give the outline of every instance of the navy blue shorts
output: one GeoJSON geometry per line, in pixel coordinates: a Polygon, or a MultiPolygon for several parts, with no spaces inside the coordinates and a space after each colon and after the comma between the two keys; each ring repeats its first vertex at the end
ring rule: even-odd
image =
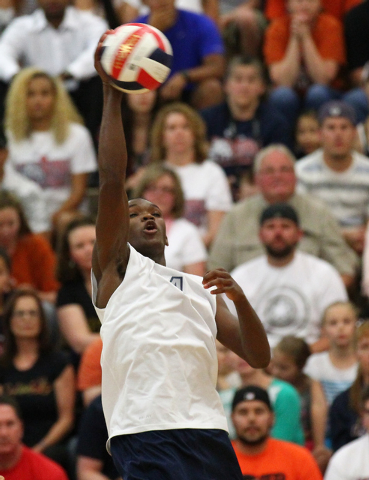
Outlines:
{"type": "Polygon", "coordinates": [[[124,480],[242,480],[242,474],[235,454],[227,433],[223,430],[213,429],[178,429],[170,430],[151,431],[135,434],[117,436],[112,438],[110,444],[111,451],[115,465],[119,473],[124,480]]]}

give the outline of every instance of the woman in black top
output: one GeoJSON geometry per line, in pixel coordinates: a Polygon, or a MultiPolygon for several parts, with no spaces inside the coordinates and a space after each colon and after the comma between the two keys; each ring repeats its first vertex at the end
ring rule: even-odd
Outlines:
{"type": "Polygon", "coordinates": [[[75,383],[73,367],[67,354],[53,349],[49,339],[49,334],[45,317],[41,302],[37,294],[31,290],[19,290],[14,292],[8,301],[4,315],[4,332],[5,336],[4,351],[0,359],[0,383],[2,393],[14,396],[20,405],[24,424],[24,443],[35,450],[43,453],[64,465],[66,454],[66,440],[73,426],[74,416],[75,383]]]}
{"type": "Polygon", "coordinates": [[[89,217],[80,217],[71,221],[67,226],[61,240],[57,258],[57,278],[62,285],[58,293],[56,305],[60,330],[70,348],[79,356],[92,341],[99,336],[100,323],[91,300],[91,277],[92,255],[96,234],[94,221],[89,217]]]}

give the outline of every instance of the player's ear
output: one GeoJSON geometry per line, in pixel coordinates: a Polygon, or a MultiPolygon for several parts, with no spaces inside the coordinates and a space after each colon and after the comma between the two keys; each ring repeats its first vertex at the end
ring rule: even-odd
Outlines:
{"type": "Polygon", "coordinates": [[[165,240],[165,245],[168,246],[169,246],[168,238],[166,235],[165,240]]]}

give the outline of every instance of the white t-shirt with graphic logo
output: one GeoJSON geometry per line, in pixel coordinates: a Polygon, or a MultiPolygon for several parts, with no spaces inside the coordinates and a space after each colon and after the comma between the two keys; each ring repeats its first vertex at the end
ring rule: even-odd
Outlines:
{"type": "MultiPolygon", "coordinates": [[[[309,343],[315,342],[320,336],[320,326],[323,313],[327,306],[334,302],[347,300],[347,292],[340,276],[336,270],[328,263],[307,253],[296,251],[293,260],[287,265],[283,267],[274,267],[269,264],[265,255],[245,263],[233,270],[231,274],[235,280],[239,284],[264,325],[272,349],[285,335],[294,335],[304,339],[309,343]]],[[[225,299],[231,311],[235,312],[234,304],[225,299]]]]}
{"type": "Polygon", "coordinates": [[[91,172],[97,169],[96,157],[91,137],[87,129],[84,126],[71,122],[69,135],[65,141],[60,144],[56,143],[54,135],[51,131],[39,132],[34,132],[27,138],[17,143],[9,133],[9,160],[17,171],[37,183],[43,189],[48,219],[52,216],[69,197],[71,189],[71,175],[91,172]]]}
{"type": "Polygon", "coordinates": [[[185,200],[185,217],[201,229],[201,233],[205,233],[207,220],[206,216],[208,211],[219,211],[226,212],[230,210],[232,203],[232,198],[230,189],[227,178],[222,168],[211,160],[206,160],[201,163],[192,163],[181,166],[166,163],[166,166],[173,169],[180,178],[185,200]]]}

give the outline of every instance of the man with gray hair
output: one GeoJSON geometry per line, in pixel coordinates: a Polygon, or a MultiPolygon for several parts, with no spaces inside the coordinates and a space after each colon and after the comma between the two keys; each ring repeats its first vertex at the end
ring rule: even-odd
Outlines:
{"type": "Polygon", "coordinates": [[[283,145],[273,144],[259,152],[255,159],[254,165],[255,181],[261,192],[234,205],[224,218],[220,228],[212,246],[209,259],[209,268],[222,267],[229,271],[241,264],[263,254],[264,250],[259,237],[259,218],[264,208],[269,205],[280,202],[286,202],[294,207],[299,217],[302,235],[298,248],[303,251],[324,259],[333,265],[341,275],[346,286],[352,285],[358,261],[356,254],[346,243],[343,238],[338,224],[328,208],[320,200],[306,194],[296,193],[296,178],[294,165],[295,159],[291,152],[283,145]]]}

